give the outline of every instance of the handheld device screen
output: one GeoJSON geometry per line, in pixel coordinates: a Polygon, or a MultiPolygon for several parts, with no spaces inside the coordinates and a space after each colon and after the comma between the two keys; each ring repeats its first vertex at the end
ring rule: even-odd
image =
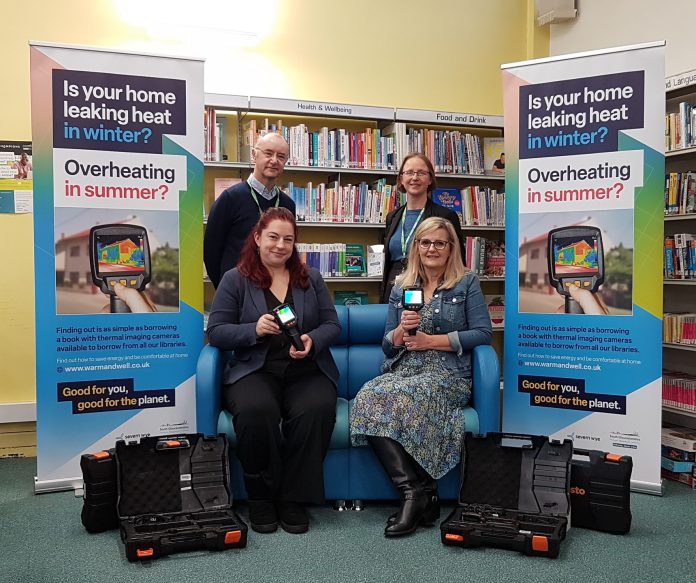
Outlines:
{"type": "Polygon", "coordinates": [[[275,312],[281,324],[287,325],[293,322],[297,318],[289,305],[283,305],[276,309],[275,312]]]}
{"type": "Polygon", "coordinates": [[[599,274],[598,244],[596,235],[587,234],[580,236],[561,236],[553,239],[553,264],[556,277],[589,276],[599,274]]]}
{"type": "Polygon", "coordinates": [[[145,272],[145,248],[142,235],[135,234],[127,235],[117,235],[95,234],[97,266],[97,274],[101,277],[121,273],[135,274],[145,272]]]}
{"type": "Polygon", "coordinates": [[[414,305],[423,304],[424,302],[423,289],[404,289],[404,305],[414,305]]]}

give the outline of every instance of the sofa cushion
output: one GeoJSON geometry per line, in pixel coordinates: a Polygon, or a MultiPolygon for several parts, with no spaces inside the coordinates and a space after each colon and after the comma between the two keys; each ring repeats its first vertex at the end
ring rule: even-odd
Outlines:
{"type": "Polygon", "coordinates": [[[337,396],[343,398],[349,398],[349,378],[348,347],[344,345],[335,345],[330,347],[331,352],[337,367],[339,374],[337,389],[337,396]]]}
{"type": "Polygon", "coordinates": [[[368,381],[378,376],[381,372],[381,366],[384,360],[384,354],[380,344],[357,344],[349,347],[347,358],[348,362],[347,381],[347,392],[350,399],[354,398],[362,386],[368,381]]]}
{"type": "Polygon", "coordinates": [[[381,346],[384,333],[387,316],[388,308],[387,304],[371,304],[357,307],[357,309],[350,309],[348,315],[348,332],[349,344],[352,346],[360,344],[374,344],[381,346]]]}

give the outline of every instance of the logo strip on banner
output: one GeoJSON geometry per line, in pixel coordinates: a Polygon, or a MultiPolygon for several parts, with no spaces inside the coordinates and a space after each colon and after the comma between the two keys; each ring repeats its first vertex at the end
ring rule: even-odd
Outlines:
{"type": "Polygon", "coordinates": [[[192,211],[202,207],[203,179],[201,113],[203,109],[203,62],[198,60],[130,54],[113,51],[36,43],[31,46],[32,128],[34,138],[37,378],[37,492],[65,489],[79,485],[81,453],[112,447],[116,440],[195,431],[195,365],[203,340],[201,265],[202,228],[199,214],[192,211]]]}
{"type": "Polygon", "coordinates": [[[662,260],[664,80],[664,43],[653,43],[503,66],[506,155],[506,224],[507,258],[503,429],[507,432],[544,434],[561,439],[571,437],[576,446],[633,456],[633,489],[660,494],[662,260]]]}

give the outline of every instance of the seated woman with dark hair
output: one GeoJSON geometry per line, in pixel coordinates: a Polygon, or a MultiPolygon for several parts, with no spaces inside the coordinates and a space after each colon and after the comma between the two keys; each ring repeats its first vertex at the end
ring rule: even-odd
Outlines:
{"type": "Polygon", "coordinates": [[[386,356],[382,374],[366,383],[355,397],[350,416],[351,436],[354,446],[368,442],[402,497],[400,511],[388,519],[385,536],[399,536],[414,532],[419,524],[430,524],[438,518],[440,511],[436,481],[459,463],[461,441],[464,431],[464,409],[471,396],[471,351],[477,345],[490,344],[492,335],[491,322],[477,277],[464,268],[457,236],[451,222],[445,218],[431,217],[423,221],[416,230],[405,271],[397,277],[389,299],[388,316],[382,345],[386,356]],[[404,309],[402,302],[403,287],[418,286],[423,289],[425,304],[420,312],[404,309]]]}
{"type": "Polygon", "coordinates": [[[246,241],[237,267],[224,274],[215,296],[207,330],[210,344],[223,350],[235,350],[234,364],[228,366],[224,373],[223,404],[232,415],[237,439],[237,454],[243,468],[245,484],[249,498],[249,516],[252,529],[258,532],[274,532],[279,521],[286,532],[300,533],[308,530],[308,516],[303,504],[324,502],[323,463],[334,427],[338,370],[328,347],[340,335],[340,324],[327,287],[318,271],[302,264],[296,251],[297,227],[292,213],[285,208],[271,208],[265,212],[246,241]],[[281,304],[289,304],[296,314],[303,350],[297,350],[269,312],[281,304]]]}

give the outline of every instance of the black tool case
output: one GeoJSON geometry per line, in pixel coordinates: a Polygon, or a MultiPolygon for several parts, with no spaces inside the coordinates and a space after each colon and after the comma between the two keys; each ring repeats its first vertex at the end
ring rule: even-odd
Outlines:
{"type": "Polygon", "coordinates": [[[575,449],[571,473],[571,513],[573,526],[617,534],[629,533],[632,518],[630,507],[630,483],[632,471],[632,457],[592,450],[581,450],[575,449]]]}
{"type": "Polygon", "coordinates": [[[440,524],[442,544],[466,547],[489,546],[517,550],[527,555],[558,557],[561,541],[565,538],[570,508],[569,490],[572,441],[555,442],[541,436],[499,433],[490,433],[485,436],[466,433],[463,442],[461,480],[458,507],[440,524]]]}
{"type": "Polygon", "coordinates": [[[97,533],[117,528],[119,524],[119,520],[117,512],[117,491],[115,449],[110,449],[99,452],[81,455],[80,463],[83,477],[83,485],[84,491],[81,518],[82,524],[89,533],[97,533]]]}
{"type": "Polygon", "coordinates": [[[247,526],[232,509],[227,441],[224,436],[206,437],[199,434],[173,437],[147,437],[136,443],[117,442],[116,449],[118,489],[118,508],[121,536],[126,548],[126,557],[131,561],[155,558],[173,553],[199,549],[219,550],[245,547],[247,540],[247,526]]]}

